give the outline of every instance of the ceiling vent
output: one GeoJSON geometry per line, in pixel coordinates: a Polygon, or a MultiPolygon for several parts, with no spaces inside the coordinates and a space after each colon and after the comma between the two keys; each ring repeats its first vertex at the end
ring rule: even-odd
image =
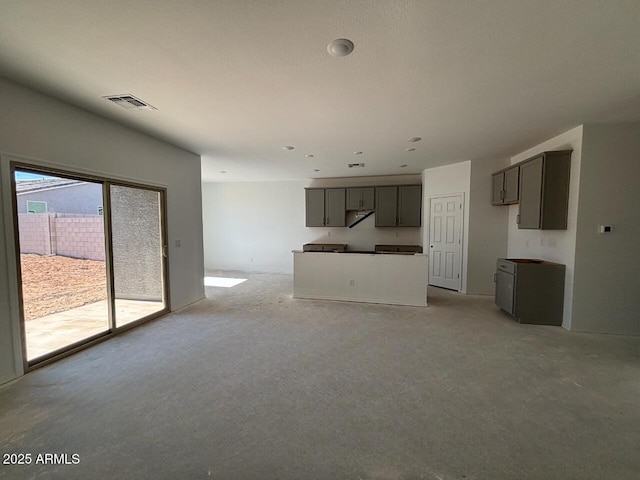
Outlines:
{"type": "Polygon", "coordinates": [[[128,110],[138,109],[149,110],[157,110],[156,108],[149,104],[132,95],[128,94],[118,95],[104,96],[104,98],[128,110]]]}
{"type": "Polygon", "coordinates": [[[349,168],[364,168],[365,166],[365,164],[363,163],[350,163],[348,164],[347,164],[349,168]]]}

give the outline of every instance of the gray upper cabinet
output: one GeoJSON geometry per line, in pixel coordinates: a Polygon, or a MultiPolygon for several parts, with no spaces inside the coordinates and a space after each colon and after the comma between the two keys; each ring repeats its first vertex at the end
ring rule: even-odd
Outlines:
{"type": "Polygon", "coordinates": [[[306,227],[346,227],[346,211],[351,210],[375,210],[375,227],[421,227],[422,207],[422,185],[402,185],[398,186],[333,188],[305,188],[306,210],[306,227]]]}
{"type": "Polygon", "coordinates": [[[347,210],[370,210],[374,208],[374,187],[361,187],[357,188],[347,188],[347,210]]]}
{"type": "Polygon", "coordinates": [[[305,189],[306,207],[306,227],[321,227],[325,226],[334,227],[342,227],[346,226],[346,194],[344,188],[332,188],[328,189],[318,188],[305,189]]]}
{"type": "Polygon", "coordinates": [[[398,186],[386,186],[384,187],[375,187],[375,202],[376,206],[375,219],[375,227],[396,226],[397,224],[398,186]]]}
{"type": "Polygon", "coordinates": [[[422,189],[421,185],[405,185],[401,186],[395,186],[375,187],[375,194],[376,215],[375,223],[376,227],[402,226],[403,227],[419,227],[421,224],[422,202],[422,189]]]}
{"type": "Polygon", "coordinates": [[[322,227],[325,223],[325,189],[305,189],[306,209],[306,227],[322,227]]]}
{"type": "Polygon", "coordinates": [[[325,189],[325,226],[332,227],[342,227],[346,226],[346,193],[345,188],[332,188],[328,189],[325,189]]]}
{"type": "Polygon", "coordinates": [[[519,199],[519,184],[520,166],[516,165],[492,175],[492,205],[506,205],[518,203],[519,199]]]}
{"type": "Polygon", "coordinates": [[[568,208],[571,150],[567,151],[545,152],[519,164],[520,168],[519,188],[520,192],[518,223],[518,229],[566,229],[568,208]]]}
{"type": "Polygon", "coordinates": [[[422,187],[419,185],[411,185],[407,186],[398,186],[398,226],[413,227],[417,227],[421,226],[422,200],[422,187]]]}

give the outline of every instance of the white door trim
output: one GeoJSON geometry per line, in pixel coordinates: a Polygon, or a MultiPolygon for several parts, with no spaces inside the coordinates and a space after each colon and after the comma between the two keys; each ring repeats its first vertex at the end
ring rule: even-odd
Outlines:
{"type": "Polygon", "coordinates": [[[427,224],[427,233],[426,238],[429,249],[429,270],[428,281],[431,286],[431,262],[433,261],[431,253],[431,215],[432,201],[439,198],[452,197],[458,196],[460,199],[461,211],[459,251],[460,260],[458,264],[459,271],[456,273],[459,275],[457,285],[457,291],[461,293],[463,282],[463,274],[464,270],[463,265],[465,260],[464,256],[465,236],[465,192],[453,192],[452,193],[432,195],[428,196],[429,203],[427,224]]]}

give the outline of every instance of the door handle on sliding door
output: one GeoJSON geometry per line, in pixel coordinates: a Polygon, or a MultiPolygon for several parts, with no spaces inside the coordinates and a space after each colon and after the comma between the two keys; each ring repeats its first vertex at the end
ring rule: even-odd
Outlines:
{"type": "Polygon", "coordinates": [[[168,256],[168,247],[167,245],[163,245],[162,250],[162,256],[165,258],[169,257],[168,256]]]}

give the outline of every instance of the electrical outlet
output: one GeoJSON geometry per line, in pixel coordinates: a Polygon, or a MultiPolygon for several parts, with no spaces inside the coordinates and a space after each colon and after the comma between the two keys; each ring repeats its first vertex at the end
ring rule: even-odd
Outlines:
{"type": "Polygon", "coordinates": [[[332,236],[331,235],[331,231],[328,231],[327,234],[328,237],[332,236]]]}
{"type": "Polygon", "coordinates": [[[175,247],[181,247],[181,240],[175,240],[175,247]]]}
{"type": "Polygon", "coordinates": [[[354,280],[350,280],[349,284],[353,287],[355,285],[355,281],[354,280]]]}

